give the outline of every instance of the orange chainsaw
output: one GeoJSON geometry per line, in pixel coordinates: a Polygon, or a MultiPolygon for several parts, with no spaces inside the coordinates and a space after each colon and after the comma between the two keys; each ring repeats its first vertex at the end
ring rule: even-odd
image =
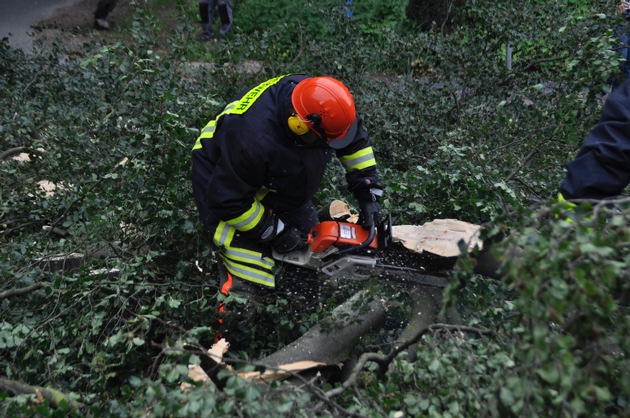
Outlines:
{"type": "Polygon", "coordinates": [[[449,282],[447,278],[438,276],[422,267],[418,268],[386,263],[379,259],[383,251],[391,245],[392,239],[391,216],[387,216],[380,224],[368,230],[357,224],[338,220],[323,221],[313,227],[307,237],[307,249],[283,254],[273,251],[273,257],[277,260],[289,264],[314,270],[332,278],[340,278],[358,280],[364,280],[375,277],[390,281],[442,287],[446,286],[449,282]]]}

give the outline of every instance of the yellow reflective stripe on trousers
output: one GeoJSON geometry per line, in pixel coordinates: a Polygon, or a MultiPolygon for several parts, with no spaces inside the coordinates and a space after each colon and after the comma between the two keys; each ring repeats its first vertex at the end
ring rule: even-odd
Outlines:
{"type": "Polygon", "coordinates": [[[213,239],[215,243],[220,249],[220,254],[228,270],[232,274],[241,279],[251,281],[269,287],[275,287],[275,276],[272,271],[275,266],[275,261],[259,252],[231,246],[236,229],[224,222],[220,222],[215,232],[213,239]]]}
{"type": "Polygon", "coordinates": [[[230,259],[238,262],[242,262],[254,265],[258,268],[259,267],[270,271],[276,265],[273,259],[263,256],[262,253],[242,248],[228,246],[224,248],[224,254],[230,259]]]}
{"type": "Polygon", "coordinates": [[[260,270],[238,263],[233,262],[227,257],[223,256],[222,259],[228,271],[238,278],[269,287],[275,287],[275,276],[271,273],[260,270]]]}
{"type": "Polygon", "coordinates": [[[266,257],[260,252],[255,251],[242,248],[232,247],[232,240],[237,230],[224,222],[220,222],[216,230],[213,238],[215,245],[222,249],[223,254],[233,260],[243,262],[257,266],[263,269],[271,270],[275,265],[273,259],[266,257]]]}
{"type": "Polygon", "coordinates": [[[376,165],[376,161],[374,155],[372,147],[368,147],[346,156],[340,157],[340,160],[347,171],[359,170],[370,167],[376,165]]]}
{"type": "Polygon", "coordinates": [[[255,227],[260,221],[263,215],[265,207],[257,200],[254,200],[251,207],[245,212],[241,215],[235,218],[228,220],[227,223],[240,231],[248,231],[255,227]]]}
{"type": "MultiPolygon", "coordinates": [[[[571,215],[576,216],[575,211],[577,207],[575,203],[568,201],[565,200],[564,196],[560,193],[559,192],[557,200],[560,205],[561,203],[560,208],[565,210],[567,211],[567,215],[564,219],[565,221],[569,223],[573,223],[574,221],[571,217],[571,215]]],[[[559,214],[555,215],[556,219],[560,218],[559,217],[559,214]]]]}

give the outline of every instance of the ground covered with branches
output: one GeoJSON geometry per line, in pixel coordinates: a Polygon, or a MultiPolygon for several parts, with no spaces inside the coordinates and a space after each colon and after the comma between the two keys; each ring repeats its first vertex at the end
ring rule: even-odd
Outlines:
{"type": "MultiPolygon", "coordinates": [[[[272,8],[263,0],[238,0],[233,34],[215,42],[199,43],[196,2],[135,2],[107,37],[83,25],[62,30],[29,56],[0,42],[0,278],[0,414],[8,416],[474,416],[626,416],[630,413],[629,200],[622,196],[609,206],[587,202],[572,212],[554,200],[567,163],[597,119],[611,79],[621,77],[611,29],[622,22],[610,2],[573,0],[517,2],[471,1],[421,8],[377,0],[355,2],[352,19],[341,1],[279,2],[272,8]],[[187,365],[200,363],[201,347],[208,348],[217,335],[217,306],[223,299],[217,290],[215,257],[196,215],[190,184],[190,150],[201,128],[235,93],[270,77],[293,72],[332,75],[349,85],[373,143],[386,191],[384,205],[396,224],[420,224],[436,218],[453,218],[485,225],[486,243],[491,243],[505,273],[501,281],[472,273],[472,260],[462,257],[452,272],[443,305],[458,308],[466,326],[433,325],[416,336],[419,343],[399,352],[393,345],[409,311],[408,291],[378,281],[329,285],[310,273],[294,273],[311,291],[289,284],[259,309],[260,319],[236,330],[227,360],[241,370],[257,369],[256,360],[279,349],[328,316],[333,308],[361,289],[394,302],[385,326],[361,340],[352,374],[324,383],[317,379],[259,385],[222,372],[222,386],[196,384],[183,391],[179,384],[189,382],[187,365]],[[73,258],[76,264],[60,271],[56,257],[73,258]],[[508,40],[514,51],[511,70],[505,65],[508,40]],[[428,23],[424,11],[436,8],[434,23],[428,23]]],[[[346,195],[342,167],[332,165],[317,196],[318,205],[346,195]]]]}

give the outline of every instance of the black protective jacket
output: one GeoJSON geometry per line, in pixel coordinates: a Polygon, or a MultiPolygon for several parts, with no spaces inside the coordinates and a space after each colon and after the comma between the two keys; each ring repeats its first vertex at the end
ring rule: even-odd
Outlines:
{"type": "Polygon", "coordinates": [[[567,174],[561,185],[560,191],[565,199],[603,199],[619,195],[630,182],[630,79],[617,89],[606,99],[599,122],[595,126],[588,135],[575,159],[567,164],[567,174]]]}
{"type": "MultiPolygon", "coordinates": [[[[193,149],[192,156],[192,171],[193,191],[202,222],[211,231],[221,220],[244,232],[256,232],[268,218],[270,209],[280,212],[299,208],[311,200],[320,186],[325,170],[335,151],[327,146],[308,147],[300,146],[295,135],[288,129],[287,120],[291,111],[291,94],[296,84],[308,76],[300,75],[291,75],[269,80],[238,97],[220,114],[204,128],[193,149]]],[[[346,176],[351,190],[358,192],[362,187],[378,182],[378,175],[369,139],[359,119],[359,125],[353,141],[346,148],[336,151],[338,157],[345,159],[346,176]]]]}

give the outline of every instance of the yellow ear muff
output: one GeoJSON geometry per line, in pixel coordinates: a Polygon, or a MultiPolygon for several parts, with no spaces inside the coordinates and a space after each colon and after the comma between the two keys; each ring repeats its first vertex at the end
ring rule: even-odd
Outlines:
{"type": "Polygon", "coordinates": [[[296,114],[292,115],[288,118],[288,125],[291,131],[296,134],[301,136],[302,135],[306,134],[309,130],[309,128],[307,124],[301,120],[296,114]]]}

